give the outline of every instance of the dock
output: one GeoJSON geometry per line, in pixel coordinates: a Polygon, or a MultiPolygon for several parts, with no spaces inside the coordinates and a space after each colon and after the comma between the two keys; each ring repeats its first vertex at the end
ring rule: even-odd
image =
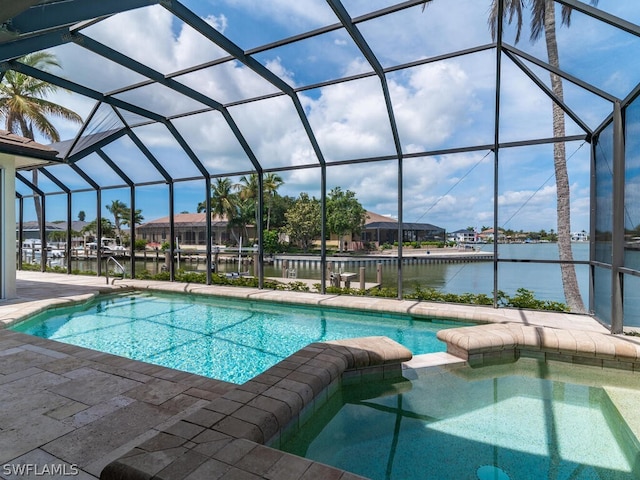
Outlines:
{"type": "MultiPolygon", "coordinates": [[[[417,250],[409,249],[403,249],[402,265],[415,264],[428,264],[482,262],[493,261],[493,252],[450,249],[417,250]]],[[[386,252],[364,255],[338,254],[326,257],[327,263],[333,265],[332,270],[336,271],[340,269],[357,271],[360,266],[391,265],[397,264],[399,260],[397,249],[386,252]]],[[[288,266],[289,268],[306,267],[319,268],[321,260],[319,255],[294,255],[278,254],[273,257],[273,262],[276,267],[288,266]]]]}
{"type": "MultiPolygon", "coordinates": [[[[310,291],[316,291],[316,285],[322,284],[320,279],[316,279],[272,277],[265,277],[265,280],[268,280],[287,284],[299,282],[304,284],[308,287],[310,291]]],[[[369,290],[380,287],[380,284],[375,282],[365,282],[364,290],[369,290]]],[[[360,289],[360,283],[357,279],[355,280],[351,280],[350,284],[350,288],[355,289],[360,289]]],[[[327,287],[329,287],[330,283],[329,279],[327,279],[327,287]]],[[[345,287],[345,283],[341,282],[341,287],[345,287]]]]}

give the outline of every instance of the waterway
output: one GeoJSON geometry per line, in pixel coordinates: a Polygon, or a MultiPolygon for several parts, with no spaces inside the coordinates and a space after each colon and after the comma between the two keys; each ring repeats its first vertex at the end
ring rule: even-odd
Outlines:
{"type": "MultiPolygon", "coordinates": [[[[498,289],[512,296],[518,288],[522,287],[534,292],[537,298],[548,300],[563,302],[564,298],[559,265],[534,262],[538,260],[558,260],[557,245],[551,243],[541,244],[499,244],[499,259],[532,260],[525,263],[500,263],[498,267],[498,289]]],[[[493,280],[494,266],[492,261],[478,261],[462,263],[414,263],[406,260],[402,267],[403,287],[404,293],[414,292],[416,288],[432,288],[445,292],[459,294],[468,293],[492,295],[494,287],[493,280]]],[[[297,278],[321,280],[321,271],[319,262],[305,262],[295,265],[297,278]]],[[[396,288],[398,283],[398,268],[396,263],[383,263],[381,267],[382,271],[382,287],[396,288]]],[[[136,261],[136,272],[146,270],[153,274],[160,272],[164,264],[162,256],[156,262],[152,253],[146,262],[142,260],[136,261]]],[[[588,297],[589,268],[585,265],[577,265],[576,270],[581,291],[585,301],[588,297]]],[[[574,260],[588,260],[589,252],[589,243],[573,243],[574,260]]],[[[72,260],[72,270],[96,270],[96,260],[72,260]]],[[[188,271],[204,271],[206,267],[203,262],[189,262],[182,259],[178,267],[188,271]]],[[[282,269],[280,265],[265,265],[265,277],[282,277],[282,269]]],[[[365,268],[365,282],[377,282],[376,264],[372,263],[365,268]]],[[[218,272],[227,272],[238,271],[238,263],[218,264],[218,272]]],[[[404,249],[404,257],[410,257],[416,252],[411,249],[404,249]]],[[[482,251],[493,252],[493,245],[482,245],[482,251]]],[[[344,269],[358,272],[358,266],[345,265],[344,269]]],[[[55,264],[64,265],[64,259],[54,259],[55,264]]],[[[243,265],[242,270],[252,270],[251,266],[243,265]]],[[[438,250],[431,251],[435,256],[438,250]]]]}
{"type": "MultiPolygon", "coordinates": [[[[407,262],[402,267],[403,289],[404,293],[414,292],[416,288],[432,288],[445,292],[459,294],[468,293],[492,295],[494,288],[493,280],[494,266],[492,261],[476,261],[464,263],[436,263],[424,264],[407,262]]],[[[532,290],[537,298],[554,301],[565,302],[559,265],[533,262],[519,263],[500,263],[498,269],[498,289],[513,296],[520,287],[532,290]]],[[[546,244],[509,244],[499,245],[499,259],[537,260],[558,260],[557,244],[546,244]]],[[[382,264],[382,287],[397,287],[398,279],[398,268],[396,264],[382,264]]],[[[587,265],[575,265],[578,280],[583,298],[588,300],[589,282],[589,270],[587,265]]],[[[302,265],[296,267],[298,278],[320,278],[320,267],[302,265]]],[[[589,246],[587,242],[573,244],[574,260],[589,260],[589,246]]],[[[376,282],[376,266],[365,267],[366,282],[376,282]]],[[[265,266],[265,276],[281,276],[280,268],[265,266]]],[[[493,245],[482,245],[482,251],[493,252],[493,245]]],[[[404,256],[411,257],[412,249],[405,249],[404,256]]],[[[431,253],[437,254],[437,250],[431,253]]]]}

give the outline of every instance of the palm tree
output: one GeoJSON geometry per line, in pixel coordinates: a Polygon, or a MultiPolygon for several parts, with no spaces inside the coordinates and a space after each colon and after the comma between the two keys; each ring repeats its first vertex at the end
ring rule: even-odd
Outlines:
{"type": "MultiPolygon", "coordinates": [[[[126,215],[121,218],[120,222],[122,225],[130,227],[131,225],[131,210],[127,207],[126,215]]],[[[142,224],[144,220],[144,216],[141,213],[141,209],[136,209],[134,213],[134,224],[138,225],[142,224]]]]}
{"type": "MultiPolygon", "coordinates": [[[[558,237],[558,245],[562,279],[565,297],[570,310],[576,312],[584,312],[584,303],[581,296],[574,267],[571,245],[570,222],[570,194],[569,181],[566,163],[566,152],[564,142],[556,142],[554,146],[554,166],[556,182],[558,237]]],[[[556,30],[555,0],[493,0],[490,10],[489,21],[492,37],[496,36],[498,21],[506,19],[510,25],[515,22],[516,26],[515,44],[519,41],[523,23],[523,9],[527,7],[531,8],[531,27],[530,42],[536,42],[544,32],[549,64],[559,69],[559,59],[556,30]],[[503,3],[503,19],[499,18],[499,3],[503,3]]],[[[554,102],[553,107],[553,129],[554,137],[561,138],[565,136],[565,119],[563,110],[554,102]]],[[[550,71],[552,91],[558,100],[564,101],[562,78],[550,71]]],[[[564,4],[561,11],[562,24],[570,26],[572,9],[564,4]]],[[[434,0],[426,0],[422,7],[423,11],[429,2],[434,0]]],[[[589,0],[592,5],[596,6],[599,0],[589,0]]]]}
{"type": "Polygon", "coordinates": [[[238,184],[234,185],[242,204],[243,205],[238,205],[243,214],[239,216],[246,218],[253,214],[254,218],[256,236],[259,228],[258,194],[259,190],[258,174],[254,173],[247,176],[242,176],[238,184]]]}
{"type": "Polygon", "coordinates": [[[258,195],[258,175],[255,173],[253,173],[248,176],[244,175],[241,177],[238,184],[234,185],[234,188],[238,191],[239,195],[242,200],[249,200],[249,199],[257,201],[258,195]]]}
{"type": "Polygon", "coordinates": [[[277,174],[273,173],[269,173],[265,175],[263,184],[263,188],[265,195],[267,199],[267,217],[266,230],[269,230],[270,226],[270,222],[271,210],[273,198],[277,193],[278,188],[284,184],[283,179],[277,174]]]}
{"type": "MultiPolygon", "coordinates": [[[[238,191],[241,200],[252,200],[255,212],[256,232],[259,223],[258,208],[258,173],[240,177],[240,182],[234,186],[238,191]]],[[[272,173],[267,173],[264,178],[263,183],[263,190],[265,197],[267,209],[267,216],[266,229],[269,230],[270,226],[270,219],[272,202],[273,198],[276,194],[278,188],[284,183],[282,179],[278,174],[272,173]]]]}
{"type": "MultiPolygon", "coordinates": [[[[215,183],[211,188],[211,204],[212,214],[227,219],[229,228],[233,224],[238,212],[236,195],[233,192],[233,186],[229,178],[218,178],[215,183]]],[[[197,207],[198,214],[206,210],[206,202],[200,202],[197,207]]],[[[233,229],[231,229],[231,233],[234,234],[233,229]]]]}
{"type": "MultiPolygon", "coordinates": [[[[570,228],[570,190],[564,142],[556,142],[554,146],[554,165],[556,184],[557,210],[557,230],[560,265],[565,298],[571,311],[584,312],[584,305],[580,292],[573,263],[573,259],[570,228]]],[[[504,1],[503,16],[510,24],[515,21],[517,28],[515,42],[519,41],[523,20],[523,7],[528,6],[531,10],[531,28],[530,41],[535,42],[544,34],[549,64],[553,67],[559,68],[559,57],[556,32],[555,0],[504,0],[493,0],[489,18],[489,22],[492,34],[495,39],[499,17],[498,9],[500,1],[504,1]]],[[[553,102],[553,133],[556,138],[565,137],[565,120],[564,113],[557,103],[553,102]]],[[[557,99],[564,101],[562,78],[551,72],[550,76],[552,90],[557,99]]],[[[564,4],[561,11],[562,24],[570,26],[572,9],[564,4]]],[[[590,0],[591,5],[597,5],[598,0],[590,0]]]]}
{"type": "Polygon", "coordinates": [[[124,221],[130,214],[130,210],[127,205],[122,202],[118,200],[113,200],[110,205],[107,205],[106,208],[114,217],[114,225],[116,232],[117,237],[120,237],[121,233],[121,225],[124,221]]]}
{"type": "MultiPolygon", "coordinates": [[[[9,69],[5,74],[0,85],[0,117],[4,118],[6,131],[34,140],[34,130],[51,142],[56,142],[60,141],[59,133],[47,117],[54,116],[73,122],[82,123],[82,118],[76,113],[62,106],[46,100],[46,97],[56,92],[58,87],[18,72],[9,69]]],[[[18,60],[31,67],[37,68],[45,71],[53,67],[61,67],[56,57],[48,52],[36,52],[23,57],[18,60]]],[[[42,210],[39,196],[34,195],[34,201],[38,225],[42,225],[42,210]]],[[[38,184],[37,169],[32,169],[32,181],[34,185],[38,184]]]]}

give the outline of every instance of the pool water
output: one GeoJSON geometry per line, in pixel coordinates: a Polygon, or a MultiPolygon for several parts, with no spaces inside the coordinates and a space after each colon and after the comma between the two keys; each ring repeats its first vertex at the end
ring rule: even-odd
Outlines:
{"type": "Polygon", "coordinates": [[[542,362],[522,359],[515,364],[472,369],[468,367],[453,369],[433,368],[415,372],[411,380],[343,387],[301,430],[280,445],[283,450],[344,469],[375,480],[395,479],[480,480],[630,480],[640,478],[640,445],[624,417],[638,424],[637,398],[640,393],[640,376],[626,372],[606,372],[602,369],[570,365],[550,366],[542,362]]]}
{"type": "Polygon", "coordinates": [[[465,325],[459,322],[420,320],[407,316],[379,314],[358,314],[345,310],[298,307],[262,302],[219,299],[202,296],[137,293],[124,296],[105,296],[82,306],[50,310],[12,327],[13,330],[169,367],[239,384],[248,380],[312,342],[367,336],[386,336],[404,345],[415,354],[445,351],[445,345],[436,339],[437,330],[465,325]]]}

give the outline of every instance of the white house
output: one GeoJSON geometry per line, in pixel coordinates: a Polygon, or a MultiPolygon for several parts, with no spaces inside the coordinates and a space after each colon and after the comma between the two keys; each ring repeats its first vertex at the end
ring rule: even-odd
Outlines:
{"type": "Polygon", "coordinates": [[[571,241],[578,242],[585,242],[589,241],[589,237],[588,233],[583,230],[583,231],[579,232],[575,232],[571,233],[571,241]]]}
{"type": "Polygon", "coordinates": [[[479,239],[477,234],[474,230],[468,229],[462,229],[452,232],[450,232],[448,236],[450,240],[460,244],[467,243],[478,243],[479,239]]]}

